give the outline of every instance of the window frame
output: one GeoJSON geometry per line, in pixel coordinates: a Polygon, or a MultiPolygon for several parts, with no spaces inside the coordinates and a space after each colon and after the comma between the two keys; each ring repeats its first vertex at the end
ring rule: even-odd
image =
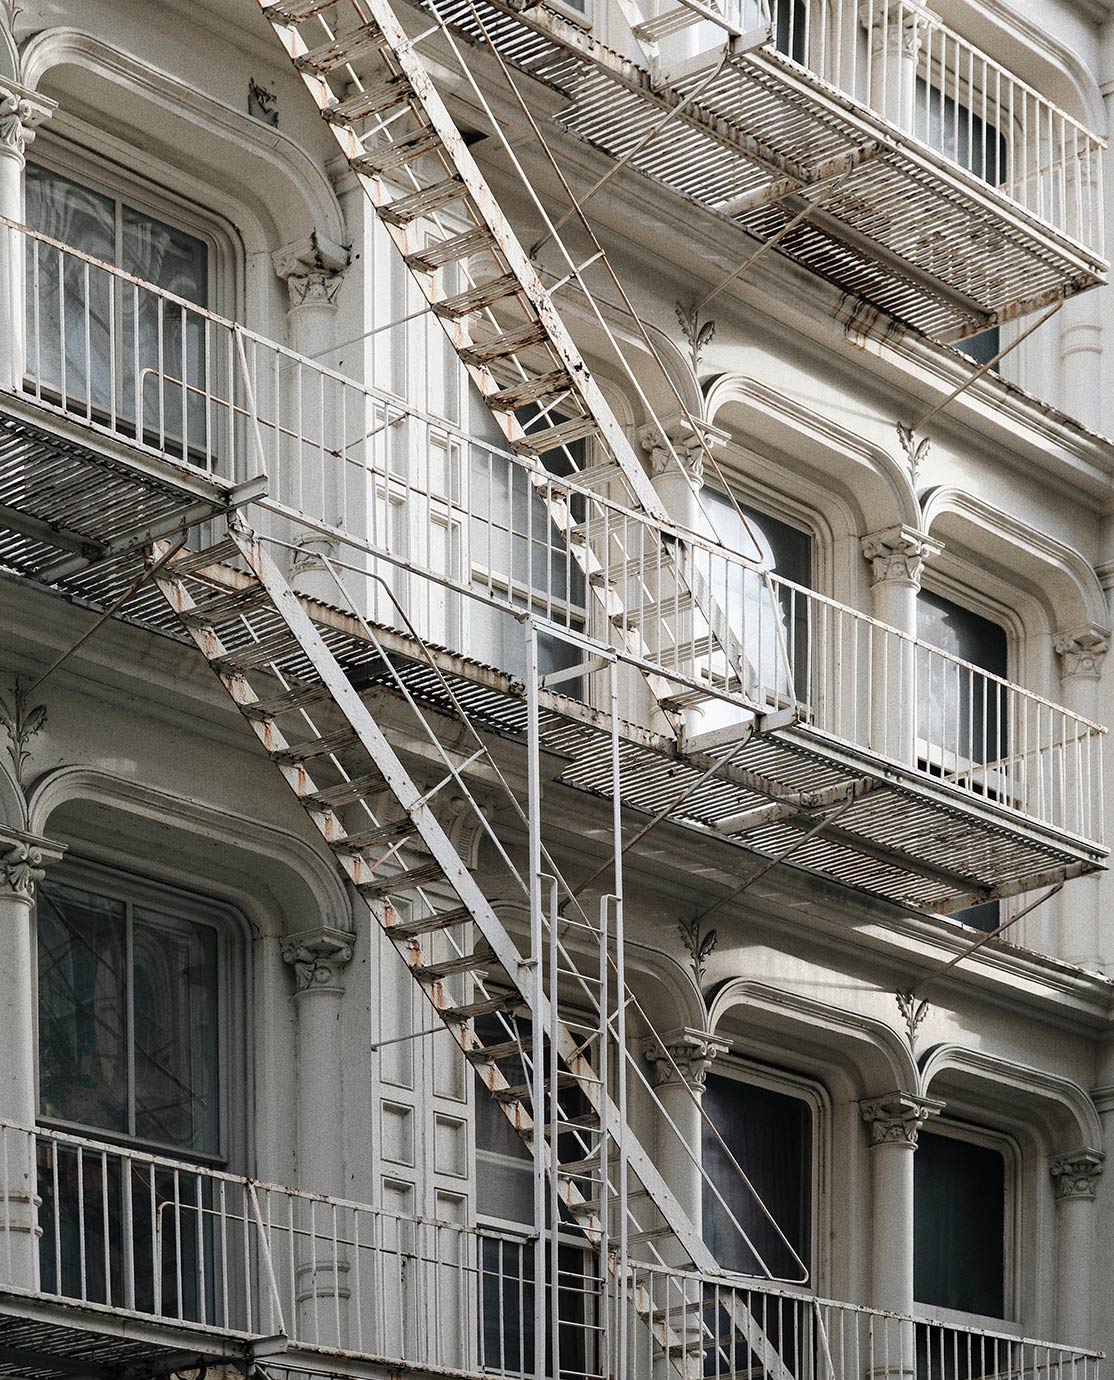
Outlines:
{"type": "Polygon", "coordinates": [[[810,1235],[810,1258],[804,1261],[809,1273],[809,1284],[792,1287],[821,1296],[826,1294],[830,1268],[828,1245],[830,1240],[831,1196],[830,1187],[831,1143],[831,1101],[826,1089],[817,1079],[730,1052],[716,1059],[708,1072],[806,1102],[812,1118],[809,1231],[810,1235]]]}
{"type": "MultiPolygon", "coordinates": [[[[64,1119],[42,1115],[39,1096],[40,1082],[37,908],[34,915],[33,938],[36,960],[33,966],[34,1059],[37,1123],[45,1128],[84,1136],[91,1139],[221,1169],[246,1160],[247,1128],[240,1123],[249,1104],[248,1092],[251,1075],[247,1020],[248,1002],[246,922],[239,912],[227,904],[117,868],[69,854],[64,862],[51,869],[48,881],[85,890],[129,906],[149,907],[182,919],[212,926],[217,936],[218,1030],[218,1120],[217,1151],[199,1151],[64,1119]],[[241,1051],[244,1058],[233,1058],[234,1051],[241,1051]]],[[[128,978],[129,1003],[133,998],[130,970],[128,978]]]]}
{"type": "Polygon", "coordinates": [[[122,203],[201,240],[208,248],[208,300],[202,305],[205,310],[235,320],[240,317],[240,267],[243,256],[237,235],[222,218],[165,185],[136,174],[74,139],[42,130],[28,161],[116,202],[117,225],[122,203]]]}
{"type": "MultiPolygon", "coordinates": [[[[1020,1230],[1022,1153],[1019,1143],[1007,1133],[953,1117],[937,1116],[919,1134],[937,1135],[975,1145],[1001,1154],[1003,1161],[1003,1269],[1002,1292],[1004,1318],[999,1318],[915,1301],[915,1308],[919,1315],[935,1321],[963,1326],[991,1326],[1000,1329],[1005,1325],[1015,1324],[1019,1314],[1019,1289],[1018,1246],[1021,1234],[1020,1230]]],[[[914,1218],[914,1242],[916,1233],[916,1222],[914,1218]]]]}

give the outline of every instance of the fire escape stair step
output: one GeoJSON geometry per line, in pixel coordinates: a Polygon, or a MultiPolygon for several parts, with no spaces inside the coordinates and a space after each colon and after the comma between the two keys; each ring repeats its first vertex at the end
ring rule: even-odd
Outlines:
{"type": "Polygon", "coordinates": [[[454,320],[479,312],[509,296],[520,292],[521,286],[514,274],[501,274],[456,293],[431,302],[431,310],[439,317],[454,320]]]}
{"type": "Polygon", "coordinates": [[[301,652],[300,645],[287,628],[260,640],[220,654],[211,659],[211,664],[219,673],[238,672],[260,668],[280,662],[301,652]]]}
{"type": "Polygon", "coordinates": [[[495,959],[494,950],[487,944],[478,947],[470,953],[428,963],[411,965],[412,972],[422,981],[432,980],[437,981],[451,975],[476,971],[490,966],[495,959]]]}
{"type": "Polygon", "coordinates": [[[512,444],[516,451],[525,455],[538,456],[598,434],[599,427],[593,418],[586,416],[570,418],[551,427],[527,433],[515,439],[512,444]]]}
{"type": "Polygon", "coordinates": [[[531,403],[548,402],[571,390],[572,384],[568,372],[562,369],[553,371],[527,379],[487,395],[486,400],[489,406],[498,410],[512,412],[531,403]]]}
{"type": "Polygon", "coordinates": [[[424,273],[430,273],[445,265],[456,262],[492,248],[495,240],[486,226],[474,226],[466,230],[439,240],[434,240],[420,249],[407,254],[404,259],[411,269],[424,273]]]}
{"type": "Polygon", "coordinates": [[[324,736],[272,750],[270,756],[274,762],[284,765],[296,765],[322,757],[340,754],[360,745],[359,736],[349,729],[324,736]]]}
{"type": "Polygon", "coordinates": [[[324,77],[339,67],[355,62],[384,46],[385,36],[375,26],[370,25],[334,39],[294,58],[294,64],[301,71],[324,77]]]}
{"type": "Polygon", "coordinates": [[[409,816],[402,816],[365,829],[349,832],[342,838],[328,840],[335,852],[354,854],[388,843],[396,843],[416,835],[418,830],[409,816]]]}
{"type": "Polygon", "coordinates": [[[328,700],[330,695],[327,687],[319,682],[309,682],[292,686],[278,695],[239,705],[241,711],[248,719],[261,720],[270,719],[286,713],[298,711],[302,709],[328,700]]]}
{"type": "MultiPolygon", "coordinates": [[[[529,1100],[532,1096],[533,1090],[532,1084],[526,1083],[495,1090],[492,1094],[496,1101],[505,1102],[521,1102],[529,1100]]],[[[582,1087],[585,1081],[579,1077],[570,1073],[558,1073],[557,1078],[557,1091],[566,1091],[582,1087]]],[[[552,1090],[552,1079],[547,1077],[543,1082],[543,1091],[547,1094],[552,1090]]]]}
{"type": "Polygon", "coordinates": [[[403,942],[427,934],[444,930],[473,919],[471,912],[465,905],[415,919],[396,921],[385,926],[385,933],[393,940],[403,942]]]}
{"type": "Polygon", "coordinates": [[[404,76],[392,76],[382,81],[366,87],[323,111],[324,118],[332,123],[350,126],[404,104],[410,99],[411,89],[404,76]]]}
{"type": "MultiPolygon", "coordinates": [[[[477,367],[486,366],[514,355],[545,340],[545,332],[540,322],[529,322],[497,335],[490,339],[462,347],[459,353],[465,364],[477,367]]],[[[438,306],[444,306],[442,301],[438,306]]]]}
{"type": "Polygon", "coordinates": [[[268,19],[277,16],[283,20],[293,24],[301,23],[329,8],[335,0],[276,0],[266,8],[265,12],[268,19]]]}
{"type": "Polygon", "coordinates": [[[315,790],[301,797],[303,805],[310,809],[332,809],[356,803],[383,790],[384,782],[380,773],[374,773],[315,790]]]}
{"type": "Polygon", "coordinates": [[[474,1064],[496,1063],[506,1059],[520,1057],[533,1049],[533,1041],[527,1037],[520,1040],[510,1040],[490,1045],[477,1046],[465,1051],[466,1057],[474,1064]]]}
{"type": "Polygon", "coordinates": [[[391,876],[378,877],[368,881],[357,883],[357,888],[364,897],[373,899],[400,894],[415,890],[428,883],[443,879],[444,874],[440,864],[434,860],[403,870],[391,876]]]}
{"type": "Polygon", "coordinates": [[[236,619],[265,605],[268,601],[267,591],[261,586],[253,585],[207,600],[191,609],[184,610],[180,616],[189,626],[204,627],[216,627],[223,623],[236,619]]]}
{"type": "Polygon", "coordinates": [[[354,171],[369,176],[378,177],[403,167],[421,157],[438,152],[442,147],[440,139],[434,131],[424,127],[392,141],[385,141],[365,151],[351,162],[354,171]]]}
{"type": "Polygon", "coordinates": [[[466,190],[462,181],[458,176],[451,176],[424,188],[393,200],[389,203],[377,208],[377,213],[382,220],[400,226],[427,215],[466,196],[466,190]]]}
{"type": "Polygon", "coordinates": [[[443,1008],[441,1012],[443,1018],[453,1023],[464,1023],[477,1017],[502,1012],[515,1010],[524,1006],[524,1001],[521,995],[516,992],[486,998],[458,1006],[443,1008]]]}

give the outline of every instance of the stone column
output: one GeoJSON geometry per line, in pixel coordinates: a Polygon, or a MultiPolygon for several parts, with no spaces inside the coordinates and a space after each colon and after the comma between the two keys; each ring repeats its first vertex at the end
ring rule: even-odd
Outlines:
{"type": "Polygon", "coordinates": [[[34,888],[45,874],[45,867],[61,858],[63,850],[45,839],[0,826],[0,1120],[11,1124],[0,1128],[0,1169],[7,1175],[0,1196],[0,1279],[17,1287],[36,1288],[37,1196],[35,1190],[35,1128],[37,1107],[34,994],[36,965],[33,926],[34,888]]]}
{"type": "MultiPolygon", "coordinates": [[[[1098,721],[1101,711],[1099,699],[1102,665],[1109,646],[1108,631],[1093,624],[1056,633],[1053,642],[1061,667],[1061,701],[1064,707],[1088,720],[1098,721]]],[[[1063,738],[1065,755],[1064,778],[1068,786],[1061,804],[1067,829],[1093,838],[1102,833],[1099,746],[1097,740],[1076,741],[1072,724],[1062,725],[1052,716],[1053,741],[1063,738]]],[[[1100,919],[1100,878],[1093,876],[1072,880],[1060,898],[1061,932],[1058,952],[1063,959],[1094,971],[1103,971],[1100,919]]],[[[1060,789],[1059,763],[1052,757],[1048,763],[1031,762],[1024,765],[1027,778],[1047,770],[1043,784],[1048,791],[1060,789]]],[[[1036,779],[1028,780],[1029,793],[1035,795],[1036,779]]]]}
{"type": "MultiPolygon", "coordinates": [[[[27,147],[34,139],[36,127],[44,121],[56,107],[54,102],[29,91],[14,81],[0,79],[0,216],[21,225],[24,218],[23,176],[27,147]]],[[[24,245],[22,237],[8,228],[0,226],[0,389],[10,390],[21,385],[24,371],[24,306],[23,279],[24,245]]]]}
{"type": "MultiPolygon", "coordinates": [[[[1094,294],[1083,293],[1067,301],[1062,309],[1059,336],[1060,358],[1060,401],[1063,409],[1093,430],[1102,431],[1102,330],[1098,302],[1094,300],[1094,294]]],[[[1093,186],[1084,180],[1082,195],[1085,206],[1094,195],[1093,186]]],[[[1082,178],[1083,174],[1078,171],[1074,176],[1082,178]]]]}
{"type": "MultiPolygon", "coordinates": [[[[702,1123],[700,1108],[708,1069],[716,1057],[730,1049],[729,1043],[698,1029],[679,1028],[647,1041],[642,1050],[652,1069],[652,1079],[658,1099],[673,1126],[660,1119],[657,1140],[657,1168],[699,1234],[702,1230],[703,1204],[703,1179],[701,1171],[702,1123]]],[[[699,1286],[695,1284],[690,1298],[686,1289],[682,1303],[676,1288],[670,1292],[671,1324],[676,1334],[683,1335],[694,1357],[703,1354],[699,1286]]],[[[659,1246],[666,1265],[684,1266],[687,1260],[683,1250],[673,1259],[669,1242],[659,1246]]],[[[655,1375],[676,1375],[679,1358],[673,1358],[671,1362],[655,1367],[655,1375]]]]}
{"type": "MultiPolygon", "coordinates": [[[[309,1194],[341,1195],[344,1188],[342,1044],[341,1012],[345,969],[353,956],[353,935],[325,926],[290,936],[283,947],[283,958],[294,969],[297,1016],[297,1178],[300,1187],[309,1194]]],[[[297,1250],[296,1298],[300,1338],[318,1345],[344,1346],[347,1342],[348,1263],[341,1252],[334,1258],[331,1241],[334,1224],[328,1207],[305,1200],[301,1205],[301,1228],[304,1233],[297,1250]]]]}
{"type": "Polygon", "coordinates": [[[890,0],[864,0],[859,9],[860,19],[869,34],[870,53],[869,100],[873,110],[904,132],[914,132],[916,120],[916,86],[919,52],[926,24],[910,0],[897,4],[890,0]]]}
{"type": "MultiPolygon", "coordinates": [[[[941,545],[915,529],[900,525],[861,538],[862,554],[872,565],[872,611],[875,619],[909,636],[901,639],[882,629],[875,629],[870,647],[870,723],[858,726],[861,733],[869,730],[872,748],[905,764],[915,761],[917,680],[918,672],[915,645],[909,640],[917,635],[917,599],[925,562],[940,552],[941,545]]],[[[869,670],[861,638],[841,656],[834,647],[830,659],[845,675],[853,660],[860,668],[860,679],[869,670]]],[[[860,682],[855,699],[861,704],[866,698],[866,687],[860,682]]],[[[851,694],[851,687],[844,685],[844,695],[851,694]]]]}
{"type": "MultiPolygon", "coordinates": [[[[914,1309],[914,1157],[919,1131],[929,1117],[942,1109],[942,1102],[896,1090],[881,1097],[865,1099],[859,1104],[869,1132],[873,1206],[872,1275],[872,1306],[907,1315],[914,1309]]],[[[902,1340],[900,1365],[889,1365],[889,1371],[912,1372],[914,1355],[902,1340]]]]}
{"type": "MultiPolygon", "coordinates": [[[[281,437],[282,464],[272,478],[280,498],[293,497],[306,514],[336,528],[345,528],[352,515],[344,512],[344,459],[332,453],[338,448],[343,430],[342,417],[347,416],[356,430],[348,442],[360,441],[359,427],[366,421],[369,430],[373,422],[360,411],[346,413],[339,385],[315,371],[290,362],[283,371],[282,413],[290,430],[298,434],[281,437]]],[[[291,350],[312,360],[320,360],[336,342],[335,327],[339,297],[349,259],[348,251],[316,232],[273,253],[276,274],[285,281],[289,295],[288,332],[291,350]]],[[[318,532],[309,531],[296,538],[301,549],[290,572],[293,585],[301,593],[335,604],[341,599],[335,583],[321,563],[321,557],[335,555],[335,544],[318,532]]]]}
{"type": "Polygon", "coordinates": [[[1054,1183],[1057,1205],[1056,1342],[1081,1346],[1092,1346],[1090,1301],[1095,1279],[1093,1268],[1095,1255],[1095,1205],[1097,1184],[1102,1171],[1105,1155],[1097,1150],[1084,1149],[1051,1157],[1049,1168],[1054,1183]]]}

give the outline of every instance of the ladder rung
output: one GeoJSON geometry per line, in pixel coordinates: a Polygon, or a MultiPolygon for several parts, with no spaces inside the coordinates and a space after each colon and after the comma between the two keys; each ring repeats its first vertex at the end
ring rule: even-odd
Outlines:
{"type": "Polygon", "coordinates": [[[506,274],[475,285],[461,292],[430,303],[432,310],[437,316],[455,319],[478,312],[495,302],[520,290],[520,284],[514,275],[506,274]]]}
{"type": "Polygon", "coordinates": [[[371,176],[377,176],[395,170],[420,157],[438,150],[442,146],[439,137],[432,129],[422,128],[392,142],[384,142],[351,160],[351,166],[355,172],[371,176]]]}
{"type": "Polygon", "coordinates": [[[462,906],[413,920],[399,921],[384,927],[384,931],[390,938],[402,942],[425,934],[443,930],[472,919],[472,915],[468,907],[462,906]]]}
{"type": "Polygon", "coordinates": [[[270,718],[300,709],[304,706],[330,699],[331,693],[326,685],[318,681],[306,684],[293,686],[282,694],[253,702],[239,705],[240,710],[246,717],[257,720],[270,718]]]}
{"type": "Polygon", "coordinates": [[[198,603],[194,608],[180,611],[181,620],[191,626],[212,626],[239,616],[267,602],[270,597],[264,586],[257,584],[198,603]]]}
{"type": "Polygon", "coordinates": [[[454,974],[473,971],[490,966],[495,957],[491,945],[483,944],[471,953],[429,963],[412,966],[412,971],[418,978],[426,980],[438,980],[454,974]]]}
{"type": "Polygon", "coordinates": [[[531,432],[518,438],[512,443],[515,450],[521,453],[533,455],[540,455],[597,433],[598,429],[597,424],[593,418],[584,416],[573,418],[542,430],[531,432]]]}
{"type": "Polygon", "coordinates": [[[211,663],[218,672],[245,670],[273,663],[301,651],[300,644],[288,628],[284,627],[281,631],[258,641],[219,655],[211,659],[211,663]]]}
{"type": "MultiPolygon", "coordinates": [[[[459,352],[461,359],[468,365],[483,366],[515,354],[520,351],[543,341],[546,337],[545,329],[540,322],[529,322],[488,340],[475,343],[462,348],[459,352]]],[[[443,301],[434,307],[444,306],[443,301]]]]}
{"type": "Polygon", "coordinates": [[[416,827],[408,815],[364,830],[351,832],[342,838],[329,840],[330,846],[337,852],[357,853],[382,844],[395,841],[417,833],[416,827]]]}
{"type": "Polygon", "coordinates": [[[403,104],[410,96],[410,86],[403,76],[395,76],[369,86],[322,112],[328,122],[349,125],[403,104]]]}
{"type": "Polygon", "coordinates": [[[402,225],[428,214],[465,196],[466,188],[459,177],[452,176],[425,188],[395,199],[389,203],[376,208],[380,218],[392,224],[402,225]]]}
{"type": "Polygon", "coordinates": [[[443,1019],[453,1022],[464,1022],[479,1016],[510,1010],[523,1005],[523,999],[517,992],[493,998],[489,998],[464,1005],[442,1009],[441,1014],[443,1019]]]}
{"type": "Polygon", "coordinates": [[[513,411],[527,404],[554,399],[571,390],[571,380],[568,372],[562,369],[524,380],[487,396],[486,400],[490,408],[505,411],[513,411]]]}
{"type": "Polygon", "coordinates": [[[493,236],[486,226],[475,226],[465,231],[430,243],[421,249],[404,256],[408,266],[420,272],[431,272],[443,265],[461,260],[490,247],[494,244],[493,236]]]}
{"type": "Polygon", "coordinates": [[[336,0],[275,0],[265,11],[267,19],[277,17],[289,23],[300,23],[328,8],[336,0]]]}
{"type": "Polygon", "coordinates": [[[299,70],[323,76],[343,65],[354,61],[384,46],[385,38],[379,28],[369,25],[363,29],[352,32],[321,45],[295,58],[294,63],[299,70]]]}
{"type": "Polygon", "coordinates": [[[491,1045],[475,1047],[465,1052],[467,1058],[474,1063],[494,1063],[506,1059],[523,1055],[532,1049],[533,1043],[529,1037],[518,1040],[511,1040],[491,1045]]]}
{"type": "Polygon", "coordinates": [[[328,735],[273,750],[270,754],[272,760],[280,764],[291,765],[302,763],[321,757],[343,752],[360,744],[359,736],[349,728],[328,735]]]}
{"type": "Polygon", "coordinates": [[[411,891],[427,883],[442,879],[445,875],[440,864],[434,860],[397,873],[392,876],[378,878],[357,884],[357,888],[363,896],[370,899],[411,891]]]}
{"type": "MultiPolygon", "coordinates": [[[[492,1095],[498,1102],[518,1102],[523,1101],[530,1097],[533,1091],[532,1084],[518,1084],[501,1089],[493,1090],[492,1095]]],[[[582,1086],[583,1080],[570,1073],[559,1073],[557,1077],[557,1091],[568,1090],[582,1086]]],[[[550,1093],[552,1085],[552,1079],[547,1077],[543,1083],[544,1092],[550,1093]]]]}
{"type": "Polygon", "coordinates": [[[352,804],[367,796],[383,791],[383,779],[380,774],[374,773],[366,776],[339,783],[313,792],[302,797],[302,803],[309,808],[331,808],[352,804]]]}

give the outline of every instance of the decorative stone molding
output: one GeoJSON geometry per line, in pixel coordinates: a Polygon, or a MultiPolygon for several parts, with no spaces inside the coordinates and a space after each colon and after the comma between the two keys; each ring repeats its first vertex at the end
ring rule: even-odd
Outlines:
{"type": "Polygon", "coordinates": [[[308,306],[335,309],[344,277],[350,261],[350,251],[315,231],[307,237],[292,243],[274,252],[272,259],[277,275],[286,282],[292,309],[308,306]]]}
{"type": "Polygon", "coordinates": [[[641,447],[649,454],[651,474],[654,478],[671,472],[678,460],[693,489],[699,489],[703,483],[706,449],[721,445],[727,438],[727,433],[707,423],[699,423],[699,434],[687,417],[675,415],[662,420],[661,424],[651,423],[639,428],[638,436],[641,447]]]}
{"type": "Polygon", "coordinates": [[[343,971],[353,958],[352,934],[328,927],[291,935],[283,945],[282,958],[294,968],[297,996],[312,992],[339,994],[343,991],[343,971]]]}
{"type": "Polygon", "coordinates": [[[654,1037],[644,1042],[643,1049],[644,1056],[651,1066],[654,1084],[659,1088],[684,1084],[695,1091],[703,1090],[709,1068],[716,1058],[730,1049],[730,1042],[701,1030],[687,1027],[664,1033],[660,1038],[654,1037]]]}
{"type": "Polygon", "coordinates": [[[925,534],[905,525],[899,525],[862,537],[861,542],[862,555],[872,564],[874,584],[893,582],[919,588],[925,562],[940,553],[943,545],[925,534]]]}
{"type": "Polygon", "coordinates": [[[1109,632],[1096,625],[1085,625],[1054,634],[1053,642],[1054,648],[1061,661],[1061,678],[1065,680],[1074,678],[1098,680],[1101,676],[1103,660],[1109,648],[1109,632]]]}
{"type": "Polygon", "coordinates": [[[939,1113],[945,1105],[941,1100],[895,1091],[881,1097],[861,1100],[860,1105],[861,1113],[869,1131],[871,1146],[896,1145],[916,1148],[919,1131],[930,1116],[939,1113]]]}
{"type": "Polygon", "coordinates": [[[906,2],[902,4],[900,23],[887,6],[863,3],[859,10],[860,23],[871,33],[872,48],[875,54],[882,52],[884,47],[894,56],[900,51],[900,55],[911,60],[917,56],[922,32],[930,21],[927,13],[919,12],[906,2]]]}
{"type": "Polygon", "coordinates": [[[1103,1170],[1105,1157],[1102,1152],[1086,1149],[1077,1151],[1053,1156],[1049,1164],[1049,1170],[1054,1182],[1056,1198],[1060,1201],[1071,1199],[1095,1199],[1098,1180],[1103,1170]]]}
{"type": "Polygon", "coordinates": [[[40,837],[13,829],[0,828],[0,895],[6,893],[29,902],[33,899],[36,885],[44,878],[47,866],[60,860],[65,850],[62,846],[40,837]]]}
{"type": "Polygon", "coordinates": [[[0,155],[16,157],[22,164],[28,146],[34,141],[36,129],[57,109],[57,103],[9,79],[2,79],[0,83],[0,155]]]}

